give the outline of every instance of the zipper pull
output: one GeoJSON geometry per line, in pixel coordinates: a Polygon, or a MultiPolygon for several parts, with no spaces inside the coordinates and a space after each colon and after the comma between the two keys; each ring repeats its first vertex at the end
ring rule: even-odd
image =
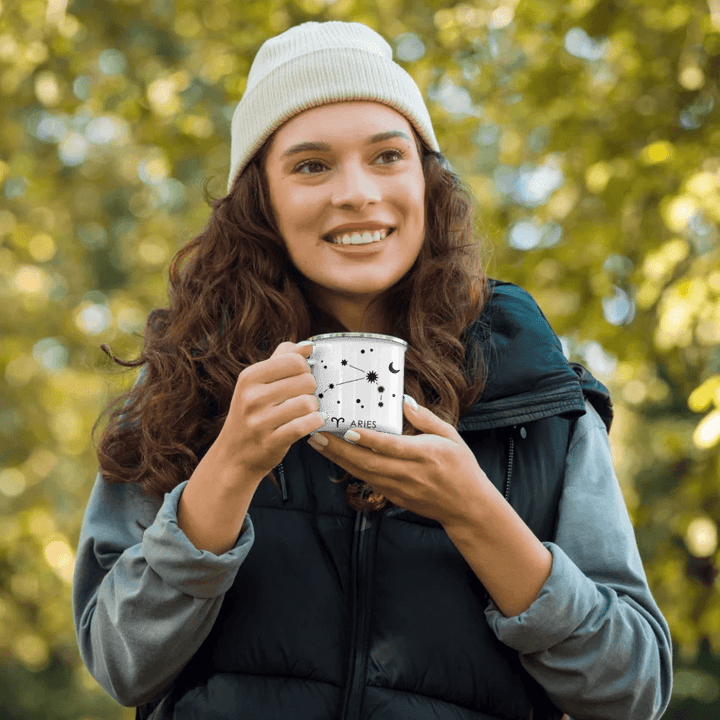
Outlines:
{"type": "Polygon", "coordinates": [[[288,496],[286,484],[284,471],[283,462],[281,461],[277,468],[280,476],[280,482],[282,498],[282,502],[286,503],[288,499],[288,496]]]}

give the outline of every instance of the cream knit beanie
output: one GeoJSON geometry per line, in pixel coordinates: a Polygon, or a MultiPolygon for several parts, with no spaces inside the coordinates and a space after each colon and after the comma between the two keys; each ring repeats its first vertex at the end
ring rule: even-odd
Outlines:
{"type": "Polygon", "coordinates": [[[392,59],[392,48],[381,36],[363,24],[332,21],[323,23],[309,22],[296,26],[265,42],[259,50],[250,69],[245,92],[234,113],[231,126],[231,164],[228,183],[229,193],[236,178],[271,134],[289,118],[309,108],[338,101],[365,100],[380,102],[394,108],[410,121],[431,150],[439,151],[429,114],[420,91],[411,76],[392,59]]]}

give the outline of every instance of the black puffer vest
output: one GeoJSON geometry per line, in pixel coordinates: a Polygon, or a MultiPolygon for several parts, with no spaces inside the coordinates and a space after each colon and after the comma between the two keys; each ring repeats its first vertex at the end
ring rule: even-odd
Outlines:
{"type": "MultiPolygon", "coordinates": [[[[224,601],[211,633],[174,684],[175,688],[159,707],[146,706],[137,713],[141,717],[189,719],[254,720],[527,720],[534,708],[534,720],[560,716],[538,684],[523,670],[517,653],[497,640],[486,620],[487,593],[439,523],[393,506],[377,513],[357,513],[346,506],[344,486],[329,482],[345,472],[302,441],[294,444],[277,470],[280,491],[266,478],[258,488],[249,511],[255,530],[255,542],[224,601]]],[[[493,282],[494,294],[483,312],[486,357],[491,369],[483,397],[459,422],[458,430],[477,458],[479,465],[542,542],[553,539],[566,455],[574,420],[584,413],[584,397],[591,399],[609,428],[612,412],[607,390],[583,368],[565,361],[559,341],[532,298],[515,285],[493,282]]]]}

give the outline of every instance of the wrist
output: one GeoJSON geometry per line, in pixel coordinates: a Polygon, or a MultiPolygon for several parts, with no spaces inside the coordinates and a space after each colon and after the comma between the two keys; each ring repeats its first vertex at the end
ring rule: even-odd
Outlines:
{"type": "Polygon", "coordinates": [[[217,480],[218,484],[228,490],[236,488],[239,483],[245,488],[249,483],[255,487],[261,482],[262,477],[256,478],[257,473],[253,473],[232,451],[220,433],[200,462],[208,466],[217,480]]]}
{"type": "Polygon", "coordinates": [[[179,501],[177,515],[178,525],[197,549],[207,551],[219,555],[230,550],[236,543],[253,497],[259,483],[241,470],[226,462],[219,447],[212,445],[201,460],[184,488],[179,501]]]}
{"type": "Polygon", "coordinates": [[[453,514],[440,522],[447,534],[452,540],[477,542],[479,535],[488,524],[492,522],[492,502],[499,500],[505,501],[490,482],[486,479],[487,487],[477,487],[470,497],[464,497],[464,502],[458,507],[454,508],[453,514]]]}
{"type": "Polygon", "coordinates": [[[467,503],[467,510],[455,520],[444,525],[447,535],[486,588],[500,610],[506,617],[515,616],[527,610],[537,597],[552,569],[552,555],[512,507],[493,486],[493,492],[488,492],[481,503],[474,499],[467,503]]]}

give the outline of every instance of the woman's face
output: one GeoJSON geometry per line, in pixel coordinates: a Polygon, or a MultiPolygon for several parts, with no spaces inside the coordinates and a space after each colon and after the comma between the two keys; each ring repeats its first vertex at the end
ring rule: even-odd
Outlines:
{"type": "Polygon", "coordinates": [[[308,288],[315,302],[332,313],[352,331],[375,329],[383,320],[382,309],[375,306],[365,314],[373,300],[400,280],[415,263],[424,239],[424,198],[425,184],[421,160],[409,121],[402,114],[378,102],[337,102],[310,109],[295,116],[277,130],[268,150],[265,167],[273,210],[292,263],[308,280],[308,288]],[[354,241],[371,238],[377,241],[367,244],[337,244],[330,241],[330,237],[354,241]]]}

